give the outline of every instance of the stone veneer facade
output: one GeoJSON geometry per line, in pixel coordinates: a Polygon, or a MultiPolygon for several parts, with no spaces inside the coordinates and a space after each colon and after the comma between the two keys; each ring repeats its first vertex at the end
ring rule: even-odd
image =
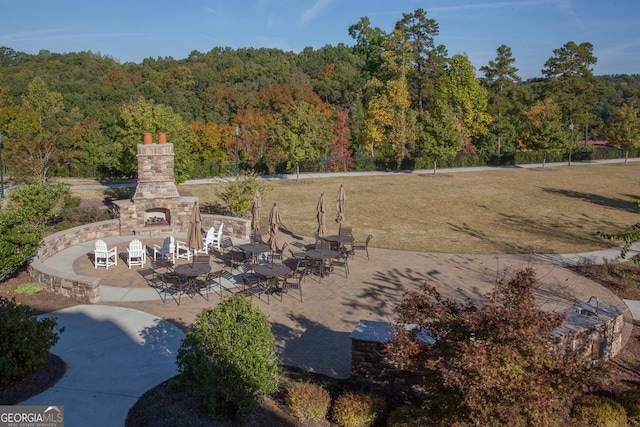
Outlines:
{"type": "Polygon", "coordinates": [[[135,192],[131,200],[123,200],[115,201],[116,214],[120,221],[120,235],[133,235],[150,237],[186,232],[194,205],[199,201],[196,197],[180,197],[175,183],[174,168],[174,155],[173,144],[167,143],[165,144],[141,144],[137,145],[138,178],[135,192]],[[154,213],[161,213],[167,221],[160,224],[150,224],[148,218],[154,213]]]}

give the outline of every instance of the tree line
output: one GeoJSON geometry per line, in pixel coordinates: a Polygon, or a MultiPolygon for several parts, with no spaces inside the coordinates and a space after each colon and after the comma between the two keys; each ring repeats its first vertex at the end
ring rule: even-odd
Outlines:
{"type": "Polygon", "coordinates": [[[18,180],[29,177],[45,180],[48,175],[65,173],[65,167],[86,168],[101,176],[133,177],[136,173],[136,147],[145,132],[165,132],[176,150],[176,177],[179,182],[191,177],[197,164],[235,161],[237,155],[244,168],[258,172],[295,171],[303,161],[326,158],[328,170],[351,170],[355,158],[372,158],[399,169],[416,158],[435,167],[457,153],[478,153],[499,158],[521,152],[563,153],[587,150],[589,139],[605,139],[626,152],[640,148],[640,75],[594,76],[593,67],[597,62],[591,42],[569,42],[553,51],[542,67],[542,78],[521,80],[510,46],[497,46],[495,59],[477,68],[464,53],[449,54],[445,46],[437,43],[439,24],[420,8],[402,15],[390,32],[372,26],[366,16],[347,29],[355,44],[307,48],[298,54],[277,49],[215,47],[207,53],[193,51],[186,59],[147,58],[140,63],[121,63],[109,56],[91,52],[58,53],[42,50],[35,56],[0,46],[0,131],[4,136],[4,167],[18,180]]]}

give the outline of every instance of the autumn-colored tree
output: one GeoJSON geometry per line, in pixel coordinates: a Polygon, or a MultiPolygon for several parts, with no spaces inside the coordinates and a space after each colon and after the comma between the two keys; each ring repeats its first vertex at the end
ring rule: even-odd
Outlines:
{"type": "Polygon", "coordinates": [[[627,162],[628,152],[634,149],[640,149],[640,119],[638,109],[626,104],[613,110],[611,120],[607,132],[608,141],[613,145],[625,151],[625,163],[627,162]]]}
{"type": "Polygon", "coordinates": [[[565,316],[555,312],[543,312],[536,306],[534,293],[540,284],[532,267],[513,272],[510,279],[501,279],[482,306],[472,302],[460,302],[444,298],[434,287],[426,283],[422,285],[419,291],[409,292],[395,310],[396,316],[395,338],[388,346],[391,355],[400,366],[425,372],[424,383],[429,397],[424,406],[431,414],[468,425],[495,426],[531,426],[572,425],[569,419],[572,400],[585,388],[593,371],[590,364],[579,351],[573,352],[558,348],[551,333],[563,324],[565,316]]]}
{"type": "Polygon", "coordinates": [[[225,139],[233,138],[233,130],[226,129],[222,132],[222,128],[229,128],[229,125],[220,125],[214,122],[210,122],[204,123],[198,120],[189,123],[189,125],[194,132],[195,136],[193,141],[194,145],[194,151],[199,160],[207,162],[215,162],[228,161],[230,157],[227,151],[227,142],[225,139]]]}
{"type": "Polygon", "coordinates": [[[233,123],[241,123],[242,135],[239,142],[241,158],[257,163],[262,161],[267,153],[268,147],[269,132],[273,122],[273,114],[268,113],[253,106],[249,106],[239,111],[233,119],[233,123]]]}
{"type": "Polygon", "coordinates": [[[330,115],[327,107],[318,95],[314,93],[310,86],[302,85],[279,84],[266,87],[259,90],[256,96],[257,107],[269,113],[285,112],[297,107],[301,103],[306,103],[315,110],[319,111],[323,111],[326,116],[330,115]]]}
{"type": "Polygon", "coordinates": [[[559,152],[568,146],[570,136],[564,125],[561,111],[557,103],[550,99],[547,99],[536,103],[524,113],[528,120],[525,138],[525,146],[530,149],[543,151],[543,168],[545,167],[547,154],[549,152],[559,152]]]}
{"type": "Polygon", "coordinates": [[[333,172],[342,171],[346,171],[352,166],[354,162],[352,157],[353,151],[349,148],[348,141],[346,137],[350,131],[347,123],[349,119],[349,115],[348,110],[343,110],[338,112],[335,126],[333,132],[335,137],[331,140],[331,147],[329,153],[328,169],[333,172]]]}

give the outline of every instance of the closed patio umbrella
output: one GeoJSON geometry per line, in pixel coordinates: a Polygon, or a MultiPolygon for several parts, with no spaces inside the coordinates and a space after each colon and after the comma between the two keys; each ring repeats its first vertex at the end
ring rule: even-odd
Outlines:
{"type": "Polygon", "coordinates": [[[204,244],[201,233],[201,216],[198,203],[196,202],[193,209],[189,222],[189,227],[187,235],[187,239],[186,243],[188,247],[194,251],[198,251],[204,248],[204,244]]]}
{"type": "Polygon", "coordinates": [[[270,237],[268,242],[271,250],[273,251],[277,251],[279,246],[278,243],[278,234],[281,223],[281,218],[276,203],[274,203],[269,216],[269,231],[270,237]]]}
{"type": "Polygon", "coordinates": [[[261,198],[261,194],[257,188],[253,196],[252,217],[252,230],[256,232],[260,230],[260,218],[261,198]]]}
{"type": "Polygon", "coordinates": [[[346,196],[344,188],[341,183],[338,193],[336,205],[337,213],[336,222],[341,224],[345,221],[346,207],[346,196]]]}
{"type": "Polygon", "coordinates": [[[317,232],[320,237],[325,237],[327,233],[327,228],[326,230],[325,222],[326,204],[325,199],[323,194],[321,194],[317,207],[317,212],[318,228],[317,232]]]}

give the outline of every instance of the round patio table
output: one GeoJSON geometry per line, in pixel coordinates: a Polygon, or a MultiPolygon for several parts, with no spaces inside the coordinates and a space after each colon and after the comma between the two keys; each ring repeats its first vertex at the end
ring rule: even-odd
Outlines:
{"type": "Polygon", "coordinates": [[[211,271],[211,266],[207,263],[187,263],[183,264],[180,264],[174,267],[173,271],[179,276],[187,277],[187,284],[188,290],[192,290],[196,293],[200,293],[200,291],[195,285],[195,278],[199,276],[204,275],[211,271]]]}
{"type": "Polygon", "coordinates": [[[257,273],[264,276],[269,277],[283,277],[290,273],[290,269],[288,266],[281,264],[262,264],[253,266],[253,270],[257,273]]]}
{"type": "Polygon", "coordinates": [[[312,249],[304,252],[305,255],[311,258],[318,259],[326,260],[328,259],[337,257],[339,255],[339,251],[329,250],[324,250],[312,249]]]}
{"type": "Polygon", "coordinates": [[[315,259],[321,260],[322,264],[320,268],[320,277],[328,275],[331,270],[331,266],[328,260],[335,258],[339,256],[339,252],[337,251],[326,249],[312,249],[304,252],[305,256],[315,259]]]}
{"type": "Polygon", "coordinates": [[[330,235],[322,238],[325,240],[340,243],[342,246],[346,243],[351,243],[354,241],[354,237],[351,235],[330,235]]]}
{"type": "Polygon", "coordinates": [[[277,292],[281,290],[278,287],[278,278],[284,278],[288,275],[291,270],[288,266],[281,264],[276,264],[273,263],[269,264],[253,265],[253,271],[258,274],[265,276],[268,280],[269,290],[272,292],[277,292]]]}
{"type": "Polygon", "coordinates": [[[327,241],[332,242],[338,243],[340,251],[344,253],[350,252],[345,247],[345,244],[349,244],[354,242],[354,237],[351,235],[331,235],[322,238],[327,241]]]}
{"type": "Polygon", "coordinates": [[[257,263],[257,258],[259,254],[271,251],[270,250],[270,246],[268,244],[261,242],[254,243],[250,243],[239,245],[238,248],[251,255],[252,260],[257,263]]]}

